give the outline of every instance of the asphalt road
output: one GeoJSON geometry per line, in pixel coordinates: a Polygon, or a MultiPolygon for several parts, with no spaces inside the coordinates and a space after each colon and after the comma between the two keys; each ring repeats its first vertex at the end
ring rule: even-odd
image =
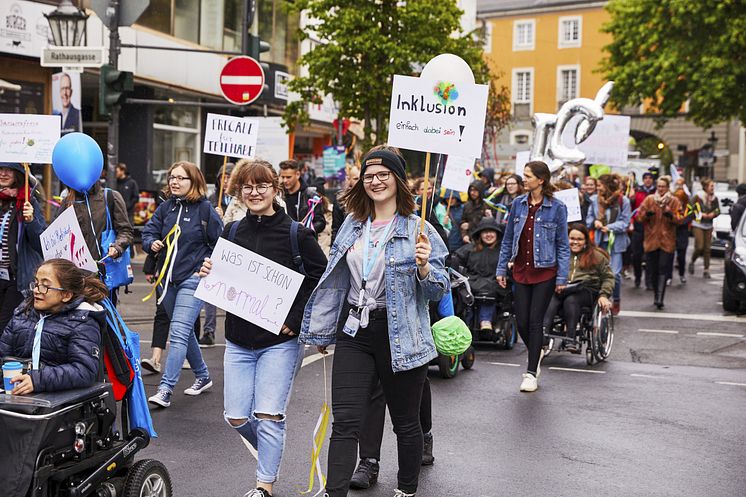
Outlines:
{"type": "MultiPolygon", "coordinates": [[[[555,353],[544,359],[539,391],[529,394],[517,391],[526,360],[525,349],[519,344],[511,352],[480,344],[474,369],[461,371],[453,380],[441,379],[435,366],[431,370],[436,465],[422,470],[418,496],[655,496],[746,496],[746,344],[746,318],[724,314],[719,304],[722,275],[722,259],[713,259],[713,280],[701,279],[701,269],[685,286],[675,282],[668,290],[665,309],[657,312],[652,304],[652,292],[633,288],[630,280],[624,282],[622,312],[616,322],[616,340],[610,361],[588,368],[583,356],[555,353]]],[[[160,437],[138,456],[160,459],[171,471],[176,496],[241,496],[253,487],[256,464],[251,452],[222,418],[223,345],[202,350],[216,386],[199,397],[186,397],[182,392],[193,380],[192,372],[184,370],[170,409],[155,409],[152,416],[160,437]]],[[[311,348],[296,381],[288,414],[288,437],[281,475],[273,493],[277,496],[296,496],[308,485],[312,434],[324,397],[324,361],[330,373],[333,358],[323,360],[311,348]]],[[[141,332],[145,354],[151,333],[154,304],[140,302],[147,289],[145,283],[135,283],[133,294],[122,296],[121,310],[126,319],[141,332]]],[[[388,426],[384,439],[379,484],[371,490],[350,492],[351,496],[381,497],[393,495],[396,483],[395,437],[388,426]]],[[[148,394],[154,392],[159,378],[153,375],[144,377],[148,394]]],[[[222,325],[218,325],[218,343],[223,344],[222,325]]],[[[322,458],[325,468],[326,446],[322,458]]]]}

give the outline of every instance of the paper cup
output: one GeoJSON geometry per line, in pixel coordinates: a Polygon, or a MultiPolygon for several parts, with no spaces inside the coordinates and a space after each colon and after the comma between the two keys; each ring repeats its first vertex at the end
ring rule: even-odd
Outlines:
{"type": "Polygon", "coordinates": [[[18,375],[23,374],[23,366],[20,362],[15,361],[4,363],[2,367],[4,384],[4,388],[6,393],[10,393],[14,389],[14,384],[11,383],[11,379],[18,375]]]}

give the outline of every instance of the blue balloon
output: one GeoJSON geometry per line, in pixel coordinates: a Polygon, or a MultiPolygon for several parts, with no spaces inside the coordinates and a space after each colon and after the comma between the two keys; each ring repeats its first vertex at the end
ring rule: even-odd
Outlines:
{"type": "Polygon", "coordinates": [[[52,165],[57,176],[65,185],[81,193],[87,192],[99,179],[103,168],[103,154],[99,146],[94,139],[84,133],[74,132],[62,137],[55,145],[52,155],[52,165]]]}

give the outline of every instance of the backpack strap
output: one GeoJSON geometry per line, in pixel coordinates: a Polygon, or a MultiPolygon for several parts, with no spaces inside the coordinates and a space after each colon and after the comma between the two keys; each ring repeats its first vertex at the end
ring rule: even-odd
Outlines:
{"type": "Polygon", "coordinates": [[[212,207],[209,201],[201,201],[199,205],[200,220],[200,224],[203,236],[204,242],[211,250],[214,249],[215,244],[210,242],[208,237],[207,230],[211,216],[210,208],[212,207]]]}
{"type": "Polygon", "coordinates": [[[295,220],[291,221],[290,234],[290,238],[292,255],[293,261],[296,266],[298,270],[301,274],[305,275],[307,274],[304,267],[302,258],[300,252],[298,236],[298,230],[301,223],[295,220]]]}
{"type": "Polygon", "coordinates": [[[239,221],[233,221],[231,225],[229,233],[228,238],[229,241],[233,242],[235,238],[239,223],[239,221]]]}

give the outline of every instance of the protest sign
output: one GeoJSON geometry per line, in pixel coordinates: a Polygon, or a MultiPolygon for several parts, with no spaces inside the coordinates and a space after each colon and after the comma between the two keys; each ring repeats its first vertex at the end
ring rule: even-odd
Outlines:
{"type": "Polygon", "coordinates": [[[220,237],[212,254],[212,268],[209,275],[201,280],[195,293],[196,297],[244,319],[275,334],[279,334],[303,280],[304,276],[284,266],[270,260],[225,239],[220,237]]]}
{"type": "Polygon", "coordinates": [[[85,241],[73,207],[71,206],[64,210],[57,218],[42,234],[40,238],[44,259],[61,258],[69,260],[79,268],[94,272],[98,271],[97,265],[85,241]]]}
{"type": "Polygon", "coordinates": [[[277,171],[279,168],[279,163],[289,158],[289,136],[283,126],[281,117],[266,117],[262,118],[258,118],[262,133],[257,137],[255,158],[265,160],[271,164],[277,171]]]}
{"type": "MultiPolygon", "coordinates": [[[[622,167],[626,165],[629,147],[630,116],[619,116],[606,114],[603,119],[598,121],[592,134],[576,147],[586,155],[585,164],[603,164],[613,167],[622,167]]],[[[574,121],[567,125],[562,137],[563,143],[569,147],[574,147],[574,133],[576,128],[574,121]]],[[[576,116],[573,120],[580,120],[581,116],[576,116]]]]}
{"type": "Polygon", "coordinates": [[[429,80],[422,78],[394,75],[389,122],[388,144],[406,149],[460,156],[470,158],[477,158],[481,156],[488,91],[488,87],[484,85],[429,80]]]}
{"type": "Polygon", "coordinates": [[[571,189],[559,190],[554,192],[554,197],[564,203],[567,208],[567,222],[569,223],[578,221],[582,221],[581,210],[579,200],[579,191],[576,187],[571,189]]]}
{"type": "Polygon", "coordinates": [[[475,159],[455,156],[448,156],[442,178],[441,187],[447,188],[459,192],[464,192],[468,191],[469,184],[474,180],[474,165],[475,159]]]}
{"type": "Polygon", "coordinates": [[[522,151],[516,153],[515,166],[515,174],[519,175],[519,176],[523,177],[524,170],[526,163],[528,163],[530,159],[530,151],[522,151]]]}
{"type": "Polygon", "coordinates": [[[345,167],[345,146],[325,146],[323,152],[323,173],[324,177],[333,177],[337,175],[341,169],[345,167]]]}
{"type": "Polygon", "coordinates": [[[48,164],[52,162],[52,153],[54,146],[60,137],[61,119],[59,115],[50,116],[46,115],[24,114],[0,114],[0,162],[8,162],[38,164],[48,164]]]}
{"type": "Polygon", "coordinates": [[[256,152],[258,133],[258,118],[245,118],[208,113],[205,129],[205,136],[203,152],[207,154],[245,158],[253,158],[256,152]]]}

